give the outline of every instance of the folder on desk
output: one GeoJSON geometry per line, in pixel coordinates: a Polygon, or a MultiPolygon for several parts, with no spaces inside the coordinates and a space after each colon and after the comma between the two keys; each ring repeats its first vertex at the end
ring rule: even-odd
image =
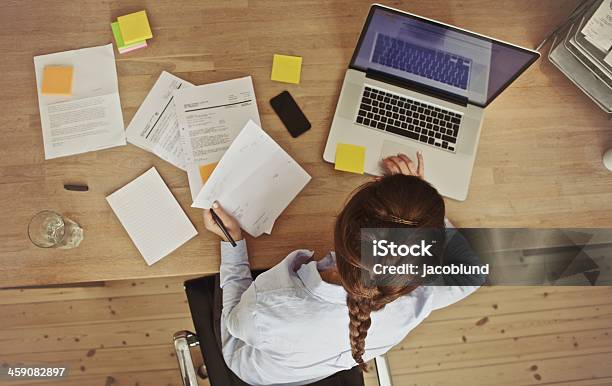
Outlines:
{"type": "MultiPolygon", "coordinates": [[[[588,32],[585,28],[602,8],[606,10],[612,0],[599,0],[586,7],[575,19],[569,20],[563,28],[556,34],[549,53],[549,59],[562,73],[603,110],[608,114],[612,116],[612,64],[605,60],[612,56],[612,50],[606,53],[593,44],[594,40],[583,32],[588,32]]],[[[606,27],[612,29],[612,25],[606,27]]]]}

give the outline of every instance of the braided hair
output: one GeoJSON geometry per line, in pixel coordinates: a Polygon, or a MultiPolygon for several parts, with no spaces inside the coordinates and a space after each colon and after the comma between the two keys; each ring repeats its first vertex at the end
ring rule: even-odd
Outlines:
{"type": "Polygon", "coordinates": [[[334,240],[337,259],[337,265],[342,285],[347,293],[347,304],[349,316],[349,334],[352,356],[361,369],[367,372],[367,367],[363,359],[365,351],[365,341],[372,322],[370,313],[383,309],[385,305],[416,289],[420,284],[415,281],[396,283],[391,280],[392,285],[383,285],[372,280],[373,260],[361,256],[362,239],[361,228],[444,228],[444,216],[445,208],[443,199],[431,185],[417,177],[402,175],[393,175],[364,184],[355,191],[336,220],[334,240]]]}

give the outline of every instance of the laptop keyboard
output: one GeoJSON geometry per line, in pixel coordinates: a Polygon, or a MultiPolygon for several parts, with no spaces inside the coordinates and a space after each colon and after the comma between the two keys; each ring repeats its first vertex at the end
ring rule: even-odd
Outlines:
{"type": "Polygon", "coordinates": [[[448,151],[455,152],[457,137],[462,115],[448,110],[404,97],[366,86],[363,92],[359,110],[356,120],[357,124],[403,136],[448,151]]]}
{"type": "Polygon", "coordinates": [[[470,59],[442,51],[426,48],[416,45],[394,38],[379,33],[378,35],[372,59],[372,62],[380,64],[417,75],[462,89],[466,91],[468,84],[468,80],[471,63],[470,59]]]}

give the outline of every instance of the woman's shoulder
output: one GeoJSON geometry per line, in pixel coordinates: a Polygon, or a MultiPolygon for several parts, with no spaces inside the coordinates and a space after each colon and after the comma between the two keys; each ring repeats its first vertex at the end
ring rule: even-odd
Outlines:
{"type": "Polygon", "coordinates": [[[276,265],[260,274],[255,281],[256,289],[258,293],[275,292],[280,293],[284,292],[291,293],[294,289],[298,288],[296,284],[297,269],[312,258],[313,252],[305,249],[297,250],[290,253],[276,265]]]}

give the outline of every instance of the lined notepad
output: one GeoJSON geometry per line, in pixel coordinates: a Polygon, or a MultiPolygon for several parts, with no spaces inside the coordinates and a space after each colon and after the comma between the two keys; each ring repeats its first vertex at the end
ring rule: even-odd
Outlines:
{"type": "Polygon", "coordinates": [[[155,168],[153,167],[143,174],[119,190],[106,197],[107,201],[148,265],[152,265],[198,234],[196,230],[155,168]]]}

